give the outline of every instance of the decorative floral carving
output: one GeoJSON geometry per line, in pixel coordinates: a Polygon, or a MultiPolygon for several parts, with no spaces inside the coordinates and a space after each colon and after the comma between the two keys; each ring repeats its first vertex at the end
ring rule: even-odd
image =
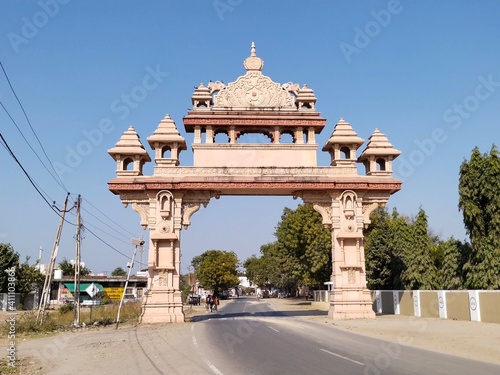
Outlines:
{"type": "Polygon", "coordinates": [[[248,71],[244,76],[240,76],[237,80],[220,89],[219,93],[214,97],[214,108],[220,108],[235,107],[239,108],[254,107],[271,107],[292,109],[296,109],[294,98],[290,94],[287,90],[281,87],[280,84],[274,82],[268,77],[264,75],[259,71],[248,71]]]}
{"type": "Polygon", "coordinates": [[[348,272],[348,284],[356,284],[356,270],[353,268],[349,268],[347,274],[348,272]]]}
{"type": "Polygon", "coordinates": [[[158,273],[158,279],[157,277],[158,285],[161,287],[168,286],[168,272],[165,270],[160,270],[158,273]]]}

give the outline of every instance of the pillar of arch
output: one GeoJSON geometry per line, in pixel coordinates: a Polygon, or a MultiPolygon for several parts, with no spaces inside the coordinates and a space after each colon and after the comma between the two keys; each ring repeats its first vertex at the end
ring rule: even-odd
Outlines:
{"type": "Polygon", "coordinates": [[[187,148],[185,138],[178,132],[175,122],[167,115],[147,139],[156,156],[153,176],[143,176],[142,165],[151,160],[133,127],[128,128],[114,148],[108,151],[117,163],[116,177],[108,183],[109,190],[120,197],[125,206],[130,205],[140,216],[140,225],[149,230],[148,289],[144,300],[142,322],[184,322],[180,287],[181,231],[190,227],[192,215],[215,198],[226,195],[279,196],[287,195],[302,199],[320,213],[324,225],[331,229],[332,249],[332,281],[334,286],[331,292],[329,316],[333,319],[374,318],[370,293],[366,286],[366,276],[363,229],[369,222],[369,215],[377,207],[386,203],[391,195],[401,189],[401,182],[392,177],[391,161],[400,154],[380,131],[375,130],[362,154],[357,158],[357,150],[364,142],[344,119],[340,119],[322,150],[331,154],[330,166],[318,166],[316,137],[326,125],[326,120],[316,110],[316,98],[311,88],[291,83],[279,84],[262,74],[263,60],[258,57],[253,43],[250,56],[243,61],[246,73],[227,85],[219,81],[198,85],[191,98],[193,106],[183,118],[185,132],[194,134],[191,146],[194,156],[194,166],[180,166],[179,153],[187,148]],[[270,139],[269,143],[238,143],[238,136],[249,133],[265,134],[270,139]],[[228,142],[216,143],[215,135],[220,133],[228,134],[228,142]],[[281,134],[292,134],[293,143],[280,143],[281,134]],[[125,170],[125,158],[134,160],[134,170],[125,170]],[[364,163],[366,170],[365,175],[359,175],[356,163],[364,163]]]}

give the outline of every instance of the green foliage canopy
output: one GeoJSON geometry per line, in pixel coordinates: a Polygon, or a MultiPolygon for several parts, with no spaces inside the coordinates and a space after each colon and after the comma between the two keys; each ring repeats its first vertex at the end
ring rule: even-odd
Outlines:
{"type": "Polygon", "coordinates": [[[238,285],[239,281],[237,274],[237,270],[239,263],[239,261],[235,253],[231,251],[215,250],[209,250],[192,259],[192,265],[194,268],[196,276],[201,285],[207,290],[213,290],[214,294],[238,285]]]}
{"type": "Polygon", "coordinates": [[[470,160],[464,160],[460,167],[459,188],[459,208],[463,214],[463,221],[471,242],[471,252],[468,260],[464,267],[466,287],[473,289],[500,289],[500,160],[498,148],[494,144],[489,153],[482,154],[476,146],[472,152],[470,160]]]}

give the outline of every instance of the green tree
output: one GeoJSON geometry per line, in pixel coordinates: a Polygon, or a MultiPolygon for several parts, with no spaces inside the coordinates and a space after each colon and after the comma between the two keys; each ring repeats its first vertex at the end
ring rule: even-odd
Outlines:
{"type": "MultiPolygon", "coordinates": [[[[75,268],[73,264],[65,258],[63,258],[63,259],[59,264],[60,269],[62,270],[64,275],[69,276],[74,275],[75,273],[75,268]]],[[[85,267],[80,267],[80,276],[86,276],[90,274],[91,270],[85,267]]]]}
{"type": "Polygon", "coordinates": [[[45,281],[45,277],[40,271],[39,267],[37,267],[37,264],[33,265],[29,265],[29,257],[27,257],[24,263],[18,265],[16,275],[16,290],[20,295],[20,300],[23,302],[30,292],[39,291],[42,289],[45,281]]]}
{"type": "Polygon", "coordinates": [[[111,276],[127,276],[127,272],[121,267],[117,267],[112,271],[111,276]]]}
{"type": "Polygon", "coordinates": [[[7,293],[8,289],[8,276],[5,271],[12,268],[17,266],[19,262],[19,253],[15,252],[13,248],[10,244],[0,243],[0,293],[7,293]]]}
{"type": "Polygon", "coordinates": [[[447,241],[440,242],[438,246],[439,246],[443,254],[443,260],[441,269],[441,288],[446,290],[463,289],[465,284],[465,279],[464,266],[467,261],[471,249],[469,244],[460,242],[452,237],[447,241]]]}
{"type": "Polygon", "coordinates": [[[370,289],[389,290],[393,288],[393,275],[392,264],[393,250],[392,245],[394,236],[389,215],[384,208],[378,208],[372,213],[370,218],[371,222],[365,233],[365,251],[368,288],[370,289]]]}
{"type": "Polygon", "coordinates": [[[436,282],[437,272],[433,261],[432,254],[431,239],[429,235],[427,217],[424,210],[421,207],[416,218],[411,227],[413,232],[410,252],[405,254],[405,264],[406,268],[401,277],[405,288],[413,290],[424,289],[429,290],[434,289],[438,286],[436,282]]]}
{"type": "Polygon", "coordinates": [[[475,289],[500,289],[500,163],[499,152],[494,144],[489,153],[481,154],[477,146],[472,152],[470,160],[464,160],[460,167],[459,188],[459,208],[462,212],[464,224],[471,241],[471,253],[464,267],[466,288],[475,289]]]}
{"type": "Polygon", "coordinates": [[[332,272],[332,266],[331,235],[329,230],[323,226],[321,216],[309,205],[300,205],[294,210],[285,207],[280,223],[278,223],[275,234],[278,244],[277,249],[281,259],[282,270],[289,279],[295,279],[299,285],[311,286],[314,287],[322,286],[324,281],[329,280],[332,272]]]}
{"type": "Polygon", "coordinates": [[[235,253],[231,251],[215,250],[209,250],[192,259],[192,265],[194,268],[197,279],[204,288],[208,290],[213,290],[214,294],[238,285],[239,281],[237,274],[237,270],[239,262],[235,253]]]}

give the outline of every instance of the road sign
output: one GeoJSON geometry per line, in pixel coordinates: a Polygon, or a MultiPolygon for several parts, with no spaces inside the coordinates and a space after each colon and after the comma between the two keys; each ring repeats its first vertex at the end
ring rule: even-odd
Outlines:
{"type": "Polygon", "coordinates": [[[89,294],[92,299],[99,291],[98,287],[97,287],[94,282],[87,287],[85,291],[89,294]]]}

